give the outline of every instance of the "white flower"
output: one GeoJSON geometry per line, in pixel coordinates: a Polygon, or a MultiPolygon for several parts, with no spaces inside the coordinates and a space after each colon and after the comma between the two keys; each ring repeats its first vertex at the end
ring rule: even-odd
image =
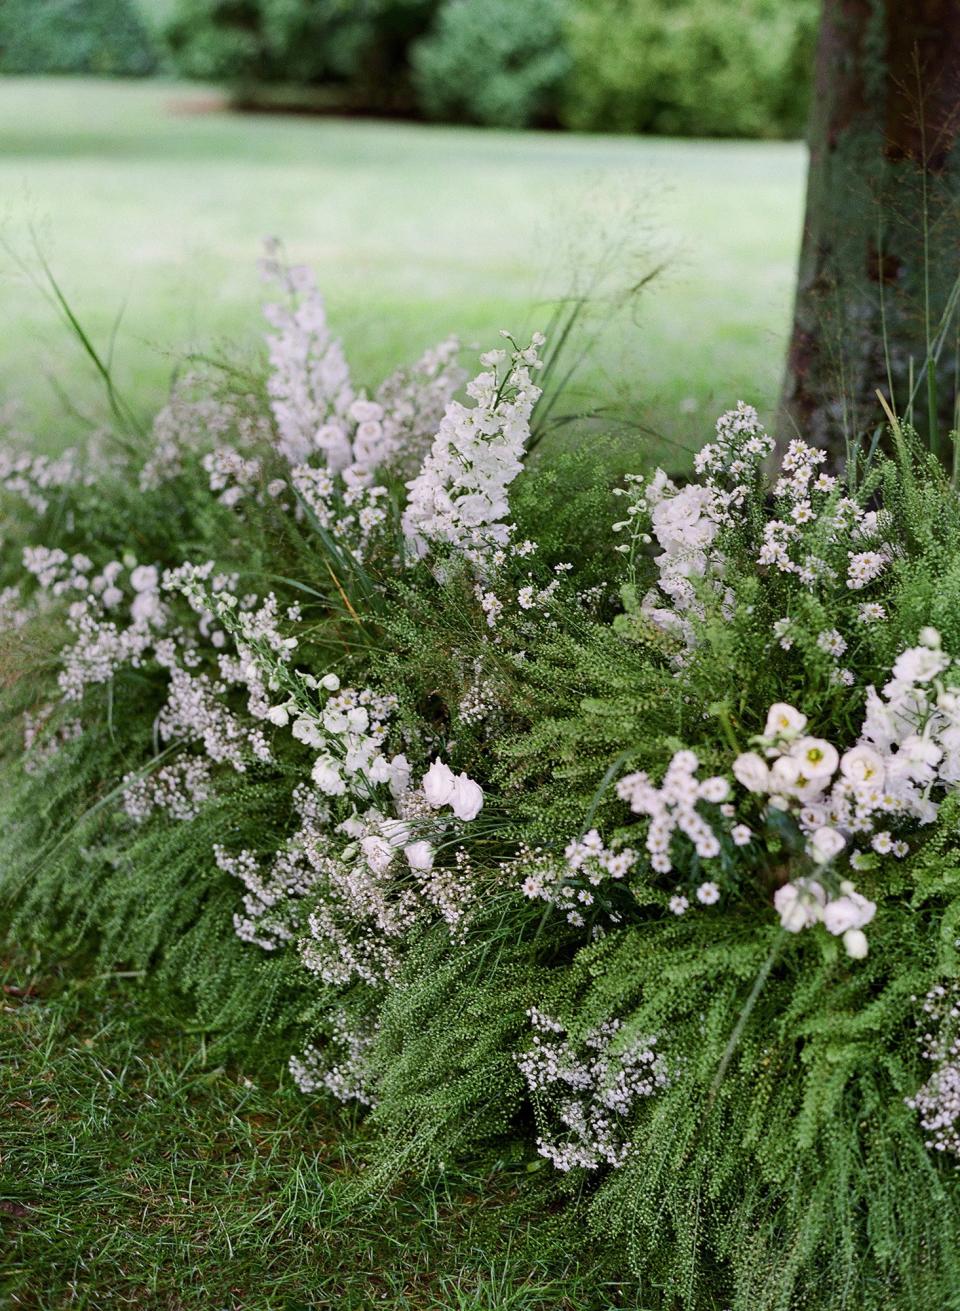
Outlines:
{"type": "Polygon", "coordinates": [[[273,724],[279,727],[285,727],[289,722],[289,712],[286,706],[281,705],[271,706],[267,714],[268,720],[273,724]]]}
{"type": "Polygon", "coordinates": [[[374,873],[383,874],[389,867],[393,858],[394,848],[386,839],[373,834],[362,839],[360,845],[367,863],[374,873]]]}
{"type": "Polygon", "coordinates": [[[780,916],[782,927],[789,932],[795,933],[818,922],[822,917],[826,896],[820,884],[813,880],[798,879],[779,888],[774,896],[774,905],[780,916]]]}
{"type": "Polygon", "coordinates": [[[838,936],[852,929],[861,929],[873,919],[877,905],[853,890],[828,903],[823,912],[824,925],[831,934],[838,936]]]}
{"type": "Polygon", "coordinates": [[[671,912],[678,917],[683,915],[689,907],[689,903],[687,898],[678,894],[671,897],[668,904],[671,912]]]}
{"type": "Polygon", "coordinates": [[[842,941],[847,954],[853,959],[864,959],[868,953],[868,941],[862,930],[854,928],[846,931],[843,935],[842,941]]]}
{"type": "Polygon", "coordinates": [[[938,630],[930,626],[922,628],[918,636],[918,641],[920,645],[936,650],[940,648],[941,644],[941,636],[938,630]]]}
{"type": "Polygon", "coordinates": [[[840,853],[846,844],[844,837],[835,829],[824,826],[816,830],[812,835],[807,845],[808,852],[815,863],[822,865],[827,863],[840,853]]]}
{"type": "Polygon", "coordinates": [[[479,785],[468,777],[465,773],[461,773],[455,780],[453,796],[449,803],[456,817],[463,821],[471,821],[477,816],[482,808],[484,799],[483,792],[479,785]]]}
{"type": "Polygon", "coordinates": [[[770,782],[770,770],[763,758],[757,752],[746,752],[738,756],[733,762],[732,769],[736,778],[749,792],[762,793],[768,790],[770,782]]]}
{"type": "Polygon", "coordinates": [[[733,827],[731,831],[731,836],[732,840],[736,846],[745,846],[751,841],[752,835],[751,829],[746,824],[738,824],[733,827]]]}
{"type": "Polygon", "coordinates": [[[324,676],[320,681],[320,686],[331,692],[335,692],[339,690],[340,686],[340,678],[335,674],[331,673],[324,676]]]}
{"type": "Polygon", "coordinates": [[[396,798],[400,798],[409,788],[411,771],[409,763],[404,754],[398,754],[389,761],[389,785],[392,795],[396,798]]]}
{"type": "Polygon", "coordinates": [[[802,733],[807,723],[807,717],[787,703],[776,703],[770,707],[767,718],[764,736],[772,738],[781,737],[790,738],[802,733]]]}
{"type": "Polygon", "coordinates": [[[291,732],[295,739],[312,748],[318,748],[323,745],[324,738],[316,722],[305,716],[300,716],[292,723],[291,732]]]}
{"type": "Polygon", "coordinates": [[[714,905],[719,899],[720,895],[720,891],[716,883],[708,881],[701,884],[698,888],[696,893],[698,901],[705,905],[714,905]]]}
{"type": "Polygon", "coordinates": [[[659,543],[668,554],[680,554],[687,551],[701,551],[713,541],[717,532],[717,524],[712,517],[714,494],[711,489],[697,484],[690,484],[675,495],[661,500],[654,507],[651,518],[654,532],[659,543]]]}
{"type": "Polygon", "coordinates": [[[330,755],[322,755],[315,761],[312,771],[311,777],[318,788],[327,795],[335,796],[344,794],[346,790],[346,785],[342,778],[336,761],[330,755]]]}
{"type": "Polygon", "coordinates": [[[885,774],[885,767],[883,759],[877,752],[867,745],[859,745],[844,753],[840,761],[840,770],[844,777],[856,784],[868,783],[881,784],[885,774]]]}
{"type": "Polygon", "coordinates": [[[422,781],[422,787],[427,804],[436,809],[452,802],[456,787],[456,778],[449,766],[437,759],[430,766],[422,781]]]}
{"type": "Polygon", "coordinates": [[[157,589],[159,581],[159,575],[156,566],[150,565],[142,565],[133,569],[130,575],[130,582],[135,592],[151,592],[157,589]]]}
{"type": "Polygon", "coordinates": [[[404,853],[411,869],[417,872],[427,872],[432,869],[434,861],[434,849],[430,842],[424,840],[420,840],[404,847],[404,853]]]}
{"type": "Polygon", "coordinates": [[[725,801],[729,793],[729,785],[726,779],[720,776],[714,776],[706,779],[701,782],[698,789],[700,797],[709,802],[718,803],[725,801]]]}
{"type": "Polygon", "coordinates": [[[156,591],[142,590],[135,597],[131,605],[130,613],[135,624],[144,624],[155,618],[159,617],[161,612],[161,603],[159,595],[156,591]]]}
{"type": "Polygon", "coordinates": [[[803,776],[812,781],[829,778],[837,768],[840,759],[836,750],[827,740],[811,737],[804,737],[794,743],[790,751],[790,757],[799,763],[803,776]]]}
{"type": "Polygon", "coordinates": [[[910,683],[922,683],[931,681],[949,665],[949,659],[939,650],[924,646],[906,649],[897,659],[892,669],[893,679],[910,683]]]}

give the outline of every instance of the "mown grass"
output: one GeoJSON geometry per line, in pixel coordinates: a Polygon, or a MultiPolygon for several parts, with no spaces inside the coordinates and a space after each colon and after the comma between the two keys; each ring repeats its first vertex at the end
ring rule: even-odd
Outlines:
{"type": "Polygon", "coordinates": [[[0,1306],[31,1311],[132,1307],[160,1311],[370,1311],[605,1311],[637,1304],[628,1284],[604,1275],[601,1265],[559,1259],[543,1216],[523,1212],[516,1198],[525,1163],[503,1163],[476,1174],[457,1168],[375,1202],[359,1203],[354,1190],[365,1152],[363,1124],[346,1112],[339,1115],[257,1069],[224,1069],[207,1061],[204,1040],[171,1013],[158,1020],[158,1000],[139,979],[91,975],[76,966],[42,969],[22,958],[4,963],[0,1038],[0,1306]]]}
{"type": "Polygon", "coordinates": [[[259,331],[260,286],[254,265],[263,235],[281,235],[295,258],[314,264],[361,381],[370,381],[453,330],[470,342],[487,343],[501,326],[540,326],[545,315],[538,302],[569,292],[574,276],[606,243],[609,261],[625,283],[663,262],[665,270],[609,341],[594,376],[624,390],[641,419],[680,439],[697,434],[740,395],[768,407],[777,393],[790,310],[803,184],[804,150],[799,143],[704,142],[507,132],[297,117],[231,115],[205,88],[71,79],[0,80],[0,232],[11,250],[0,253],[0,287],[6,328],[0,356],[0,399],[24,400],[23,426],[45,445],[66,442],[79,426],[70,409],[99,414],[96,387],[43,299],[20,271],[10,251],[31,261],[31,228],[72,303],[105,356],[120,316],[113,357],[119,386],[148,415],[160,401],[185,344],[223,340],[246,345],[259,331]]]}

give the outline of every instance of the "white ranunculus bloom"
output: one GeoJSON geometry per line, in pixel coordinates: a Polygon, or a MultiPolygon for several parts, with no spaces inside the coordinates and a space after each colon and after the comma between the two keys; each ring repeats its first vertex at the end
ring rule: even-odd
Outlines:
{"type": "Polygon", "coordinates": [[[755,793],[763,793],[767,791],[770,783],[770,770],[763,758],[757,752],[746,752],[738,756],[733,763],[732,768],[735,778],[748,790],[755,793]]]}
{"type": "Polygon", "coordinates": [[[432,869],[434,861],[434,850],[429,841],[420,840],[404,847],[404,853],[411,869],[418,872],[427,872],[432,869]]]}
{"type": "Polygon", "coordinates": [[[465,821],[471,821],[478,815],[483,805],[483,792],[479,785],[468,777],[464,772],[456,778],[454,794],[449,803],[458,819],[465,821]]]}
{"type": "Polygon", "coordinates": [[[824,826],[815,831],[808,842],[807,849],[814,862],[818,864],[826,864],[842,851],[846,844],[844,837],[835,829],[824,826]]]}
{"type": "Polygon", "coordinates": [[[289,721],[289,712],[286,706],[280,705],[275,705],[270,708],[267,714],[268,720],[277,727],[285,727],[289,721]]]}
{"type": "Polygon", "coordinates": [[[422,781],[422,787],[426,801],[432,808],[437,809],[452,802],[456,788],[456,778],[449,766],[438,759],[433,761],[422,781]]]}
{"type": "Polygon", "coordinates": [[[807,723],[807,717],[787,703],[776,703],[769,708],[764,734],[767,737],[793,737],[803,732],[807,723]]]}
{"type": "Polygon", "coordinates": [[[885,773],[884,759],[872,748],[866,745],[859,745],[844,753],[840,761],[840,769],[845,778],[856,784],[869,783],[878,785],[882,783],[885,773]]]}

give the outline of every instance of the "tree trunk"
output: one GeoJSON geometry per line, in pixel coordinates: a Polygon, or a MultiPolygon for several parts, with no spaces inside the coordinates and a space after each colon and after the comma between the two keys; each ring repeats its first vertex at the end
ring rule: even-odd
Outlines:
{"type": "Polygon", "coordinates": [[[815,69],[807,198],[793,325],[782,400],[782,437],[799,434],[843,459],[852,443],[884,422],[874,391],[879,387],[901,416],[912,417],[925,440],[936,426],[942,451],[954,422],[958,361],[957,315],[951,312],[951,289],[960,272],[960,0],[824,0],[815,69]],[[928,369],[925,361],[944,330],[939,362],[928,369]]]}

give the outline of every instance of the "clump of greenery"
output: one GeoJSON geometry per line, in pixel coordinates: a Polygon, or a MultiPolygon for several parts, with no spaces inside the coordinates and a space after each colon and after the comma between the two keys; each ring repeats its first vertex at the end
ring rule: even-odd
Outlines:
{"type": "Polygon", "coordinates": [[[559,125],[590,131],[645,132],[679,135],[780,137],[800,135],[804,127],[817,7],[815,0],[752,0],[747,4],[677,4],[670,0],[364,0],[363,4],[307,3],[301,0],[181,0],[168,27],[168,42],[177,66],[184,76],[225,83],[240,102],[296,103],[317,108],[414,114],[445,120],[508,127],[559,125]]]}
{"type": "Polygon", "coordinates": [[[409,43],[426,30],[438,0],[365,0],[361,3],[293,3],[283,0],[179,0],[166,29],[166,39],[179,71],[189,78],[226,83],[240,100],[251,98],[260,89],[276,84],[305,88],[326,87],[346,107],[380,112],[410,110],[408,55],[409,43]]]}
{"type": "Polygon", "coordinates": [[[571,60],[564,41],[563,8],[557,0],[530,6],[506,0],[455,0],[441,8],[430,34],[416,43],[412,53],[414,82],[421,110],[430,118],[506,127],[520,127],[555,122],[559,89],[570,70],[571,60]]]}
{"type": "Polygon", "coordinates": [[[678,4],[671,0],[597,0],[571,8],[568,23],[572,70],[564,88],[562,113],[565,124],[579,130],[656,133],[669,135],[770,137],[801,135],[805,127],[814,42],[819,6],[812,0],[785,5],[776,0],[725,0],[678,4]]]}
{"type": "Polygon", "coordinates": [[[157,67],[157,55],[152,38],[133,0],[4,0],[0,13],[0,72],[7,74],[78,73],[112,76],[143,76],[153,73],[157,67]]]}

